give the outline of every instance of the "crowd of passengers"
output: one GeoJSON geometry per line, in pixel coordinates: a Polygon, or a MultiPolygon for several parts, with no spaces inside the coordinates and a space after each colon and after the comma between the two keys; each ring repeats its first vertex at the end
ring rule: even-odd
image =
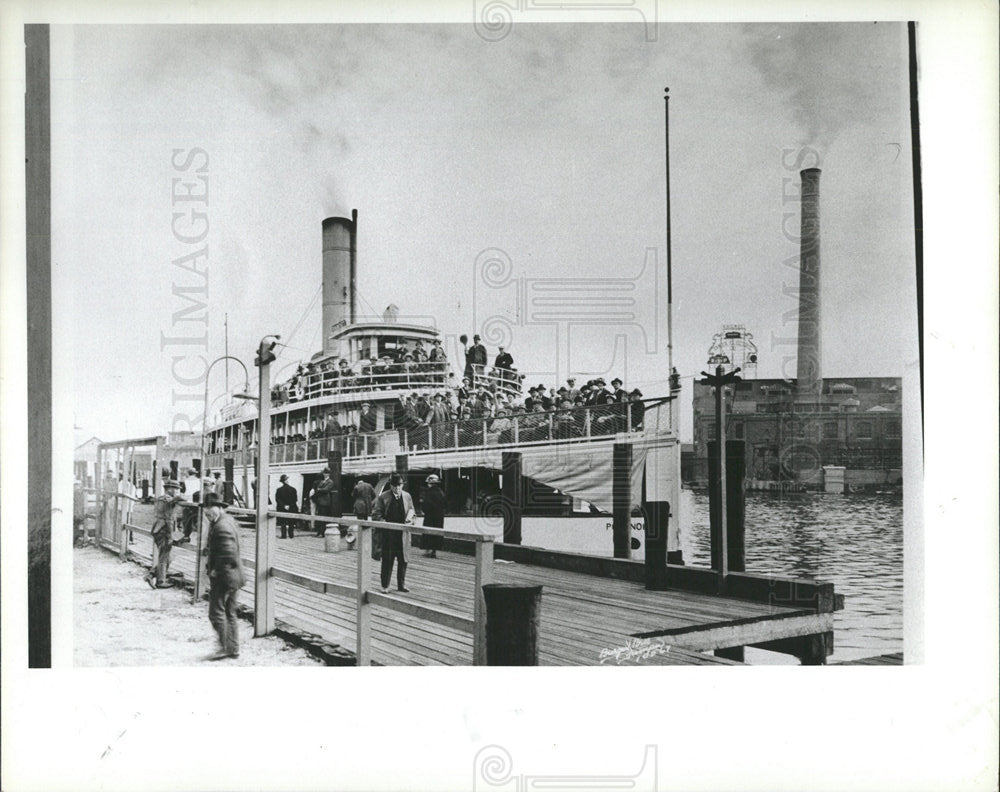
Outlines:
{"type": "Polygon", "coordinates": [[[377,358],[362,360],[352,364],[344,358],[316,363],[300,364],[295,373],[284,385],[274,387],[271,400],[279,402],[297,401],[344,390],[383,390],[406,385],[411,381],[446,386],[454,382],[449,383],[447,357],[439,339],[435,339],[428,349],[418,339],[412,349],[404,342],[396,349],[377,358]]]}
{"type": "MultiPolygon", "coordinates": [[[[287,383],[275,387],[272,391],[272,402],[278,403],[298,401],[346,390],[386,390],[394,388],[417,386],[441,386],[450,390],[458,388],[454,375],[448,372],[448,360],[440,339],[434,339],[433,343],[426,348],[421,340],[416,340],[412,349],[406,341],[377,358],[364,359],[352,364],[344,358],[300,365],[287,383]]],[[[520,392],[524,378],[513,365],[513,357],[500,345],[491,370],[487,371],[487,352],[478,335],[474,336],[472,346],[467,345],[467,338],[463,335],[461,339],[465,349],[465,377],[470,380],[498,383],[505,389],[520,392]]]]}
{"type": "MultiPolygon", "coordinates": [[[[432,439],[436,448],[454,444],[454,427],[445,425],[457,421],[470,421],[469,425],[459,425],[459,441],[477,440],[484,430],[500,443],[514,442],[514,418],[517,422],[517,441],[525,442],[550,438],[563,438],[642,430],[645,411],[641,391],[637,388],[627,392],[619,378],[611,379],[610,387],[599,377],[577,388],[575,378],[568,379],[565,385],[557,389],[540,384],[528,389],[525,399],[513,398],[494,382],[473,385],[472,379],[464,378],[460,387],[401,395],[391,412],[386,414],[385,429],[399,429],[401,444],[412,447],[428,447],[432,439]]],[[[362,404],[358,423],[340,421],[341,413],[334,409],[326,415],[324,424],[309,434],[275,435],[273,442],[277,444],[348,435],[366,435],[377,431],[376,415],[368,402],[362,404]]]]}

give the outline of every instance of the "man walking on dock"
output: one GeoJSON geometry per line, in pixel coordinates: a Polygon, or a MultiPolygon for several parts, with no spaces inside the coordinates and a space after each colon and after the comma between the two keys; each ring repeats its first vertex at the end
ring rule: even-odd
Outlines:
{"type": "Polygon", "coordinates": [[[175,505],[184,499],[179,493],[180,483],[171,479],[164,482],[164,494],[154,500],[154,520],[151,531],[157,554],[157,560],[145,577],[146,582],[153,588],[164,588],[171,587],[166,578],[170,562],[172,542],[172,534],[176,520],[175,505]]]}
{"type": "MultiPolygon", "coordinates": [[[[405,586],[405,577],[409,556],[408,552],[409,536],[407,531],[382,530],[381,586],[383,593],[388,593],[394,561],[398,559],[397,580],[397,590],[405,594],[409,591],[405,586]]],[[[390,489],[382,493],[376,500],[372,516],[373,520],[411,525],[415,512],[411,495],[403,489],[403,479],[399,473],[393,473],[390,479],[390,489]]]]}
{"type": "Polygon", "coordinates": [[[210,585],[209,619],[219,638],[221,650],[209,658],[214,660],[239,656],[239,639],[237,613],[238,593],[244,582],[244,576],[240,551],[238,530],[234,518],[224,511],[226,505],[221,496],[211,492],[206,498],[204,504],[210,525],[205,551],[210,585]]]}

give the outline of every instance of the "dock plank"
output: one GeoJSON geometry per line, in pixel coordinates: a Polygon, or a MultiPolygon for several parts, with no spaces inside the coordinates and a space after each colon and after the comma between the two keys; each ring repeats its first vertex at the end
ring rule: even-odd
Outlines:
{"type": "MultiPolygon", "coordinates": [[[[734,661],[701,653],[715,647],[713,641],[751,633],[781,638],[803,629],[802,619],[814,611],[676,590],[647,591],[640,583],[510,562],[494,564],[495,582],[543,586],[539,641],[539,663],[545,665],[733,665],[734,661]],[[644,654],[638,638],[644,635],[652,640],[644,654]]],[[[445,552],[430,560],[413,547],[407,575],[408,594],[377,595],[373,602],[372,633],[372,662],[382,665],[472,665],[472,634],[456,628],[473,613],[474,562],[470,556],[445,552]],[[434,624],[379,605],[378,599],[387,596],[441,611],[446,624],[434,624]]],[[[356,606],[352,598],[313,590],[283,579],[275,579],[275,618],[354,652],[356,606]]],[[[324,539],[309,534],[275,542],[271,566],[330,586],[330,590],[356,584],[356,551],[326,552],[324,539]]],[[[195,551],[185,544],[173,552],[171,571],[194,577],[195,551]]],[[[255,549],[254,530],[241,527],[241,545],[245,559],[251,567],[255,549]]],[[[149,558],[151,539],[136,532],[133,550],[149,558]]],[[[240,596],[245,604],[253,603],[252,574],[240,596]]],[[[378,562],[372,564],[371,589],[380,590],[378,562]]]]}

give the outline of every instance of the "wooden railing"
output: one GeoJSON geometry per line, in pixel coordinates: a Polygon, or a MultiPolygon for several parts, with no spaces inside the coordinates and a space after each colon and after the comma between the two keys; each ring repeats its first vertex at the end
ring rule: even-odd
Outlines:
{"type": "MultiPolygon", "coordinates": [[[[486,615],[483,586],[493,582],[494,537],[490,535],[344,517],[332,517],[271,511],[267,513],[267,541],[257,541],[257,557],[243,560],[254,567],[254,612],[255,638],[274,632],[275,579],[311,590],[355,600],[356,612],[356,656],[358,665],[370,665],[372,660],[372,607],[376,606],[473,635],[473,665],[486,665],[486,615]],[[372,558],[372,531],[376,529],[430,535],[471,542],[475,544],[474,604],[471,616],[371,590],[372,558]],[[279,519],[355,527],[357,564],[355,585],[312,578],[272,565],[271,552],[279,519]]],[[[120,505],[127,500],[137,500],[131,496],[108,492],[98,507],[105,520],[99,523],[99,544],[120,553],[123,560],[128,552],[128,534],[133,532],[151,536],[150,529],[123,521],[120,505]]],[[[231,507],[226,511],[233,515],[256,516],[254,510],[231,507]]],[[[202,576],[196,574],[195,601],[199,599],[202,576]]],[[[194,546],[198,568],[205,562],[194,546]]],[[[177,505],[198,507],[197,503],[182,501],[177,505]]]]}
{"type": "MultiPolygon", "coordinates": [[[[473,634],[473,665],[486,665],[486,613],[482,586],[493,582],[494,536],[472,532],[443,530],[435,528],[345,517],[327,517],[268,511],[268,543],[258,542],[258,554],[264,547],[264,557],[256,560],[255,613],[259,612],[265,617],[255,632],[266,635],[274,630],[273,611],[273,580],[279,579],[316,591],[320,586],[325,593],[354,599],[356,608],[356,655],[358,665],[370,665],[372,657],[371,642],[372,606],[377,606],[430,622],[473,634]],[[387,531],[434,535],[444,538],[470,541],[475,543],[474,605],[472,617],[370,590],[372,533],[375,529],[387,531]],[[355,586],[316,580],[271,565],[268,553],[276,532],[276,522],[279,515],[282,520],[317,521],[333,525],[356,527],[357,561],[355,586]],[[267,575],[260,574],[261,569],[267,569],[267,575]]],[[[251,510],[230,508],[231,513],[253,515],[251,510]]]]}

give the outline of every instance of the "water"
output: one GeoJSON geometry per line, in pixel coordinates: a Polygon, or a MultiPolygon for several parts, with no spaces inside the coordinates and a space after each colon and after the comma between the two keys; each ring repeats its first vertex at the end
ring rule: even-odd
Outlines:
{"type": "MultiPolygon", "coordinates": [[[[834,652],[828,663],[903,651],[903,546],[902,495],[898,492],[876,495],[825,496],[821,494],[748,492],[746,503],[746,571],[792,577],[812,577],[834,583],[836,592],[845,596],[845,609],[835,614],[834,652]]],[[[577,518],[523,518],[522,544],[557,550],[612,556],[611,517],[577,518]]],[[[709,567],[710,556],[708,493],[683,490],[681,508],[681,547],[686,565],[709,567]]],[[[502,534],[500,520],[448,517],[447,527],[459,530],[484,530],[502,534]]],[[[745,659],[752,663],[795,663],[795,658],[748,648],[745,659]]],[[[633,524],[641,536],[641,520],[633,524]]]]}
{"type": "MultiPolygon", "coordinates": [[[[903,518],[902,495],[898,492],[876,495],[829,496],[811,493],[774,494],[748,491],[746,503],[746,571],[795,577],[810,576],[834,583],[836,592],[845,596],[845,609],[835,614],[834,652],[828,663],[903,651],[903,518]]],[[[708,566],[710,555],[708,495],[685,490],[682,494],[682,505],[689,529],[681,534],[681,543],[686,564],[708,566]]]]}

